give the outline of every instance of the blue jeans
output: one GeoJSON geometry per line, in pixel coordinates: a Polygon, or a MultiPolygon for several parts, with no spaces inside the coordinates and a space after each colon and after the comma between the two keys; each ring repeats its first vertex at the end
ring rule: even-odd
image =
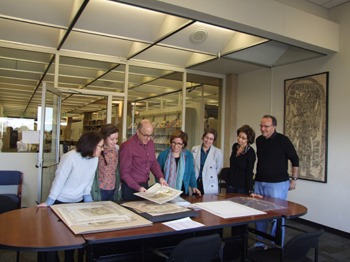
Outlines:
{"type": "MultiPolygon", "coordinates": [[[[286,200],[287,198],[290,183],[289,180],[281,182],[273,183],[255,181],[255,183],[254,190],[256,194],[259,194],[264,196],[268,196],[280,199],[286,200]]],[[[256,225],[256,229],[263,232],[267,232],[268,222],[257,222],[256,225]]],[[[276,230],[277,222],[278,221],[274,220],[272,225],[270,234],[273,236],[277,235],[276,234],[276,230]]],[[[286,228],[282,227],[282,231],[281,242],[282,246],[283,246],[285,234],[285,229],[286,228]]],[[[283,226],[285,224],[285,220],[283,217],[281,222],[283,226]]],[[[262,243],[257,244],[257,245],[261,244],[262,246],[262,243]]],[[[260,238],[262,237],[257,237],[260,238]]]]}

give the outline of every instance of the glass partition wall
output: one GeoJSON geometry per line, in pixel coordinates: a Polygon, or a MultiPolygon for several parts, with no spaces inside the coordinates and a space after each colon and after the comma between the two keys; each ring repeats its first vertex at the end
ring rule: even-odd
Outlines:
{"type": "MultiPolygon", "coordinates": [[[[151,120],[154,126],[154,140],[157,152],[164,150],[169,144],[170,134],[179,128],[189,134],[188,149],[195,145],[200,144],[204,128],[209,126],[216,128],[220,133],[220,117],[218,113],[221,79],[187,72],[183,70],[172,70],[140,65],[107,61],[99,61],[83,58],[61,56],[56,58],[52,64],[45,64],[48,68],[45,76],[39,81],[30,101],[25,104],[29,124],[20,124],[21,127],[13,126],[13,130],[17,130],[17,139],[9,130],[11,125],[6,116],[2,118],[1,140],[7,143],[2,146],[3,151],[24,152],[23,147],[17,147],[21,139],[21,130],[37,130],[36,126],[38,115],[34,108],[40,106],[42,91],[41,86],[43,82],[50,86],[59,88],[62,93],[60,132],[58,139],[60,140],[60,155],[73,148],[83,132],[94,130],[98,131],[103,124],[110,123],[117,125],[120,131],[119,145],[135,132],[135,127],[139,121],[145,118],[151,120]],[[106,93],[114,95],[111,101],[106,93]]],[[[43,176],[42,193],[42,199],[46,198],[54,175],[55,167],[46,170],[43,176]]],[[[31,145],[28,151],[28,145],[24,145],[28,152],[37,152],[36,148],[31,145]]],[[[20,118],[13,118],[17,126],[21,122],[20,118]]],[[[48,148],[45,152],[51,152],[48,148]]]]}
{"type": "MultiPolygon", "coordinates": [[[[219,90],[222,80],[209,77],[181,72],[172,72],[153,69],[152,76],[148,75],[143,78],[134,77],[129,85],[128,97],[131,102],[132,107],[131,116],[128,120],[128,136],[134,134],[136,126],[140,120],[147,118],[153,123],[154,128],[154,139],[157,152],[164,150],[168,146],[171,133],[178,129],[185,131],[189,136],[188,147],[190,150],[193,145],[200,144],[204,128],[209,127],[213,127],[219,131],[219,117],[218,113],[219,99],[219,90]],[[137,81],[140,79],[148,79],[148,81],[143,83],[137,81]]],[[[130,76],[135,72],[143,72],[141,67],[130,67],[130,76]]]]}
{"type": "MultiPolygon", "coordinates": [[[[171,68],[160,65],[146,64],[139,65],[135,62],[116,61],[100,61],[95,58],[44,54],[32,51],[23,51],[27,57],[35,57],[39,55],[42,59],[41,63],[48,68],[45,76],[41,77],[42,82],[32,80],[37,86],[30,101],[22,102],[26,108],[23,113],[31,124],[28,128],[24,124],[20,127],[12,126],[13,130],[17,131],[17,140],[9,130],[11,125],[7,124],[11,118],[18,125],[24,118],[12,118],[4,116],[1,121],[2,151],[13,152],[23,152],[23,145],[19,150],[16,143],[21,141],[21,132],[24,127],[28,130],[36,130],[37,116],[36,108],[40,106],[41,84],[45,81],[48,85],[68,91],[62,93],[60,140],[63,153],[70,149],[76,142],[83,132],[93,130],[98,131],[102,124],[109,122],[118,126],[120,131],[120,144],[136,131],[132,128],[142,119],[147,118],[153,122],[156,134],[155,141],[157,145],[157,150],[161,150],[168,145],[169,134],[176,129],[181,129],[189,133],[189,147],[200,143],[203,129],[208,126],[220,129],[218,112],[219,100],[219,91],[221,87],[221,79],[193,73],[187,73],[184,69],[171,68]],[[82,90],[96,92],[109,92],[115,94],[109,106],[106,95],[87,94],[82,90]],[[110,106],[111,120],[107,119],[107,109],[110,106]],[[49,58],[54,62],[48,63],[49,58]],[[126,130],[124,135],[122,129],[126,130]]],[[[36,152],[36,148],[32,147],[27,152],[36,152]]]]}

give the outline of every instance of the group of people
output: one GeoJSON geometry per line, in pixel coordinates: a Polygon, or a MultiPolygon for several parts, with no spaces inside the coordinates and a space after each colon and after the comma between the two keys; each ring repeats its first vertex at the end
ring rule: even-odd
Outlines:
{"type": "MultiPolygon", "coordinates": [[[[117,143],[119,131],[114,125],[109,124],[102,127],[100,133],[90,132],[83,134],[80,138],[75,149],[63,155],[59,165],[47,200],[38,206],[49,206],[53,204],[111,200],[115,201],[120,200],[127,201],[139,199],[134,192],[145,192],[148,188],[148,183],[151,172],[159,184],[181,190],[185,195],[192,194],[218,194],[218,176],[223,166],[223,155],[220,149],[212,145],[217,138],[217,133],[215,129],[209,128],[205,129],[202,138],[202,144],[193,147],[191,151],[186,149],[188,142],[188,135],[179,129],[170,135],[170,146],[156,157],[153,136],[153,126],[149,120],[145,119],[138,124],[136,133],[119,147],[117,143]]],[[[227,192],[248,194],[253,197],[270,196],[286,200],[288,191],[295,188],[298,175],[299,159],[295,149],[288,137],[276,132],[277,122],[276,117],[269,115],[263,115],[260,124],[261,135],[256,139],[257,154],[251,145],[255,142],[255,132],[250,126],[244,125],[237,130],[237,142],[233,144],[230,159],[230,174],[227,181],[227,192]],[[290,179],[288,172],[288,160],[292,165],[292,174],[290,179]],[[256,174],[253,180],[256,155],[258,160],[256,167],[256,174]]],[[[266,231],[267,224],[262,222],[257,224],[259,230],[266,231]]]]}
{"type": "Polygon", "coordinates": [[[216,130],[209,128],[205,130],[202,138],[204,143],[193,148],[191,153],[186,147],[188,143],[188,134],[180,130],[177,130],[171,134],[168,148],[160,153],[156,159],[155,148],[152,138],[153,136],[153,128],[152,124],[149,120],[145,119],[140,121],[135,134],[120,146],[120,174],[122,182],[122,199],[126,201],[139,199],[133,194],[136,192],[142,192],[147,191],[150,172],[155,176],[156,181],[163,185],[168,186],[183,191],[183,195],[196,194],[200,195],[214,193],[218,193],[218,179],[217,175],[223,167],[223,156],[221,150],[217,148],[213,145],[217,135],[216,130]]]}
{"type": "Polygon", "coordinates": [[[116,201],[120,200],[127,201],[140,199],[133,193],[140,192],[145,192],[149,186],[150,172],[154,175],[157,182],[165,186],[169,186],[183,191],[184,195],[195,194],[199,195],[218,193],[218,174],[223,166],[223,156],[221,150],[212,145],[217,137],[216,129],[206,128],[202,137],[203,143],[192,148],[192,152],[186,149],[188,141],[188,134],[178,129],[170,135],[170,147],[161,152],[157,158],[155,152],[155,146],[153,140],[153,126],[149,120],[145,119],[138,124],[136,133],[119,147],[117,143],[119,132],[118,128],[111,124],[103,125],[100,132],[86,132],[80,138],[75,149],[63,155],[59,165],[47,200],[39,205],[40,207],[63,203],[71,203],[97,201],[116,201]]]}

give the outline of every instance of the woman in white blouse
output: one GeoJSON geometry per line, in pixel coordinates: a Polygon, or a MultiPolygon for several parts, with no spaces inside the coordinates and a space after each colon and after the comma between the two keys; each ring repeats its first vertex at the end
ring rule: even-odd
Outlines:
{"type": "Polygon", "coordinates": [[[221,150],[213,145],[213,144],[217,137],[217,131],[212,128],[205,128],[202,138],[203,144],[192,147],[192,152],[194,159],[195,170],[198,188],[202,194],[216,194],[219,192],[218,183],[218,176],[223,166],[223,155],[221,150]]]}

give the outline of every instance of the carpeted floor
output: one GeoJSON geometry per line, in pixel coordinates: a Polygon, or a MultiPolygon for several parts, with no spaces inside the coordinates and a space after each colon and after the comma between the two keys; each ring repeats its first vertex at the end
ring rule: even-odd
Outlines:
{"type": "MultiPolygon", "coordinates": [[[[350,261],[350,237],[345,237],[329,232],[328,232],[326,228],[320,239],[319,248],[319,262],[341,262],[350,261]]],[[[313,231],[319,229],[302,223],[291,220],[287,220],[287,224],[303,229],[306,231],[313,231]]],[[[287,231],[287,237],[292,237],[291,232],[287,231]]],[[[311,253],[309,258],[313,258],[313,253],[311,253]]],[[[294,230],[289,230],[292,231],[294,230]]]]}

